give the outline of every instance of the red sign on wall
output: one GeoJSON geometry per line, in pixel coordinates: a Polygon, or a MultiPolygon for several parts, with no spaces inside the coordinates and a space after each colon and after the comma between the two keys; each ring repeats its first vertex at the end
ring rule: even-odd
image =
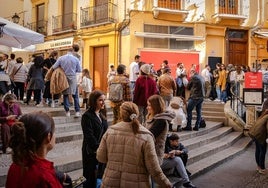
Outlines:
{"type": "Polygon", "coordinates": [[[188,74],[192,64],[194,64],[197,66],[197,70],[200,71],[199,68],[199,53],[197,52],[176,52],[156,51],[148,51],[142,50],[141,52],[140,50],[141,60],[142,61],[148,63],[153,63],[154,65],[155,70],[157,70],[160,68],[163,61],[164,60],[168,60],[168,64],[171,69],[171,73],[174,78],[176,77],[176,73],[177,63],[181,62],[182,64],[183,62],[188,74]]]}
{"type": "Polygon", "coordinates": [[[245,75],[245,88],[263,88],[262,75],[262,73],[260,72],[246,72],[245,75]]]}

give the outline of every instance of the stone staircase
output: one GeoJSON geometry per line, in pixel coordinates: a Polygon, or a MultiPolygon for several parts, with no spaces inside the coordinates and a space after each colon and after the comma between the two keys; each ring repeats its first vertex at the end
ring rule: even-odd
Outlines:
{"type": "MultiPolygon", "coordinates": [[[[192,177],[195,177],[239,154],[250,144],[251,139],[244,136],[242,132],[235,132],[231,127],[225,126],[226,120],[224,113],[224,105],[219,103],[211,102],[205,102],[203,106],[203,110],[202,114],[205,119],[207,124],[206,128],[201,128],[198,132],[194,131],[190,132],[179,132],[181,142],[189,149],[189,158],[187,167],[192,174],[192,177]]],[[[80,122],[82,118],[65,117],[65,113],[61,111],[48,112],[53,116],[56,126],[56,146],[48,155],[49,160],[53,161],[57,169],[68,172],[73,179],[77,178],[82,175],[82,158],[81,154],[82,138],[83,137],[80,122]]],[[[0,187],[4,185],[8,168],[11,163],[11,155],[0,155],[0,187]]],[[[107,108],[108,121],[110,125],[112,121],[112,112],[110,108],[107,108]]],[[[110,105],[107,101],[107,107],[110,105]]]]}

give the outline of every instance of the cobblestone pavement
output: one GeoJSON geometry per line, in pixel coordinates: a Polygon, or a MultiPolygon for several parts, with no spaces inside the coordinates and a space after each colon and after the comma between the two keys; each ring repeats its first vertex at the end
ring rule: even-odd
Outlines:
{"type": "MultiPolygon", "coordinates": [[[[255,145],[251,144],[249,148],[241,154],[229,161],[224,163],[208,172],[203,175],[199,176],[192,180],[195,185],[199,188],[268,188],[268,174],[264,175],[260,175],[256,170],[256,165],[254,155],[255,149],[255,145]]],[[[266,154],[266,168],[268,165],[267,161],[268,157],[266,154]]]]}

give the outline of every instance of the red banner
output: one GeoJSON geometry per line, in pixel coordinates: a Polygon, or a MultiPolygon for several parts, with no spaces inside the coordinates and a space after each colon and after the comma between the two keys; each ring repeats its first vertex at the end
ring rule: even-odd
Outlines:
{"type": "Polygon", "coordinates": [[[246,72],[245,75],[245,87],[243,88],[252,88],[250,89],[257,88],[263,88],[262,75],[262,73],[260,72],[246,72]]]}

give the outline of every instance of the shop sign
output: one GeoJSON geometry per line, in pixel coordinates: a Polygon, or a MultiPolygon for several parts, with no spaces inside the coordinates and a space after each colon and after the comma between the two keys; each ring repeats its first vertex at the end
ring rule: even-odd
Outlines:
{"type": "Polygon", "coordinates": [[[246,72],[245,75],[245,84],[244,88],[250,88],[255,89],[253,88],[258,89],[263,88],[262,75],[262,73],[260,72],[246,72]]]}
{"type": "Polygon", "coordinates": [[[35,50],[38,51],[45,50],[54,49],[58,48],[69,47],[73,45],[73,37],[69,38],[61,39],[58,40],[50,41],[45,42],[41,44],[36,44],[35,47],[36,47],[35,50]]]}

